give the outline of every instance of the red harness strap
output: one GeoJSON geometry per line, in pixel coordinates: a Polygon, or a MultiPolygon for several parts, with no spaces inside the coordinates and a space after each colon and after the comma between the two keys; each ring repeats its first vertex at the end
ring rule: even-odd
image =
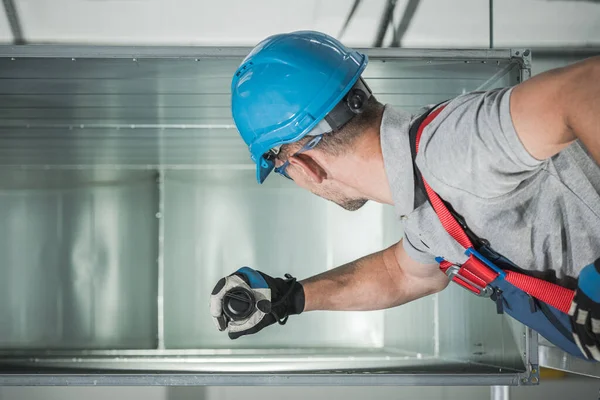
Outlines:
{"type": "MultiPolygon", "coordinates": [[[[535,298],[565,313],[569,311],[574,295],[574,291],[538,278],[511,271],[505,271],[505,280],[535,298]]],[[[482,294],[482,289],[498,277],[499,273],[487,266],[478,258],[471,253],[467,261],[460,266],[457,273],[460,277],[455,276],[451,279],[460,285],[477,294],[482,294]]],[[[463,229],[448,209],[442,200],[423,178],[423,183],[430,201],[438,217],[444,228],[465,250],[473,248],[473,244],[463,229]]],[[[420,140],[423,130],[445,107],[441,106],[429,114],[418,129],[416,139],[416,152],[418,153],[420,140]]],[[[440,269],[447,274],[448,269],[456,266],[445,260],[440,263],[440,269]]]]}

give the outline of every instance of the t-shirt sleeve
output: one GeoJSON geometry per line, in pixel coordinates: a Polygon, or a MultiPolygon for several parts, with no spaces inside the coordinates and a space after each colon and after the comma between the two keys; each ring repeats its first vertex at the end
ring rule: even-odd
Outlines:
{"type": "Polygon", "coordinates": [[[462,190],[483,198],[491,198],[503,195],[512,191],[522,182],[535,173],[545,161],[538,160],[528,153],[519,138],[513,125],[510,113],[510,98],[512,87],[484,92],[472,93],[460,96],[450,102],[445,108],[424,131],[417,162],[424,176],[429,180],[436,180],[455,189],[462,190]]]}
{"type": "Polygon", "coordinates": [[[413,260],[423,264],[437,264],[435,256],[428,252],[427,247],[416,236],[411,234],[410,231],[405,230],[403,238],[403,246],[406,252],[409,256],[413,260]]]}

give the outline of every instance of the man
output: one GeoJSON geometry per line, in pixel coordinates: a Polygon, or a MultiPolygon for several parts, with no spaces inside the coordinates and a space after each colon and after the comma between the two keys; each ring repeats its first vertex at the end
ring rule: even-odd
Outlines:
{"type": "MultiPolygon", "coordinates": [[[[261,184],[273,169],[302,187],[353,212],[370,200],[394,206],[403,224],[404,236],[396,245],[301,282],[289,277],[285,280],[245,268],[219,281],[211,297],[211,312],[220,330],[227,330],[231,338],[254,333],[276,322],[284,324],[288,316],[314,310],[374,310],[394,307],[444,289],[450,282],[436,261],[437,256],[460,266],[466,259],[463,248],[446,232],[419,184],[411,153],[410,128],[417,117],[378,102],[360,76],[367,64],[367,56],[346,48],[334,38],[315,32],[299,32],[269,37],[255,48],[236,71],[232,85],[232,110],[235,122],[257,165],[257,178],[261,184]],[[250,292],[255,301],[247,300],[250,292]]],[[[600,122],[600,57],[596,57],[565,68],[549,71],[513,88],[461,95],[448,103],[423,131],[415,164],[422,177],[464,220],[473,233],[490,241],[493,248],[517,265],[545,279],[578,289],[571,311],[575,339],[585,357],[600,360],[600,261],[593,262],[600,256],[600,122]]]]}

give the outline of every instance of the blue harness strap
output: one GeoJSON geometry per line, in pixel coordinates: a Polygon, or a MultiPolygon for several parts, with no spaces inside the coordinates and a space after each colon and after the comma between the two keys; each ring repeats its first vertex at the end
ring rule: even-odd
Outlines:
{"type": "MultiPolygon", "coordinates": [[[[494,291],[492,298],[498,304],[498,312],[504,312],[513,318],[536,331],[546,339],[564,351],[579,358],[586,359],[577,346],[572,335],[569,315],[532,297],[522,290],[514,286],[499,275],[490,285],[494,291]]],[[[479,250],[483,254],[497,266],[504,270],[520,269],[504,256],[500,255],[486,245],[479,250]]]]}

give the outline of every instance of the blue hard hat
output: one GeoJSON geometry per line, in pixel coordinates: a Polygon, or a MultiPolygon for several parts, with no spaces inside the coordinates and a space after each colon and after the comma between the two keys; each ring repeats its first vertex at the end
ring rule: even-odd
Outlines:
{"type": "MultiPolygon", "coordinates": [[[[301,31],[272,36],[259,43],[244,60],[233,76],[231,105],[233,118],[240,135],[248,146],[253,160],[257,166],[257,181],[262,183],[274,167],[274,160],[265,157],[266,153],[284,144],[298,141],[315,129],[319,124],[356,84],[368,62],[368,56],[347,48],[336,39],[323,33],[308,31],[301,31]]],[[[326,129],[321,129],[320,133],[325,133],[326,129]]]]}

